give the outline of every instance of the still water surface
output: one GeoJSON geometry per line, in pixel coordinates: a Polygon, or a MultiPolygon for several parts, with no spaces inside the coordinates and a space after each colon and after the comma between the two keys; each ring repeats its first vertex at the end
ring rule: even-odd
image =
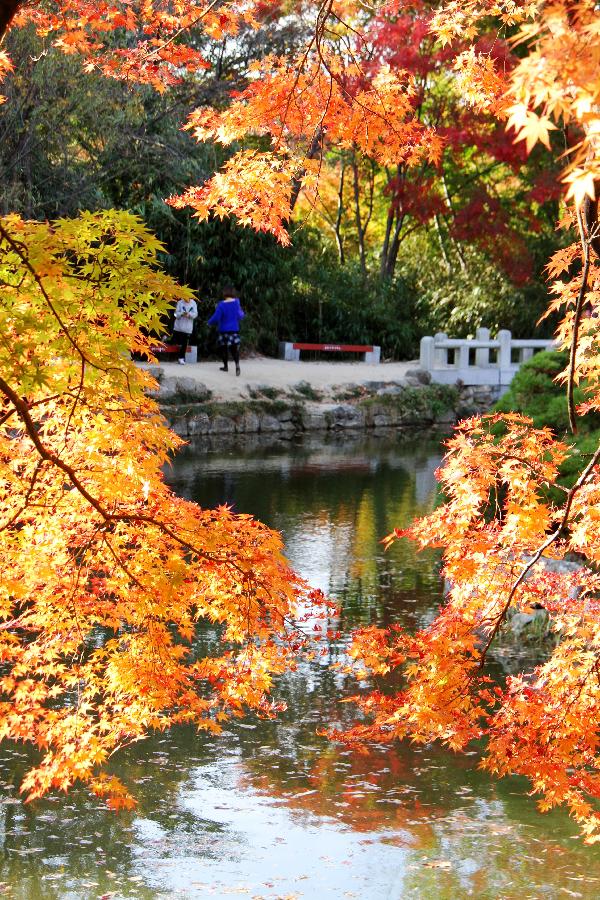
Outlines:
{"type": "Polygon", "coordinates": [[[539,816],[522,780],[493,781],[476,769],[476,755],[456,757],[436,747],[379,746],[363,756],[315,735],[320,726],[350,723],[353,708],[338,701],[357,687],[328,666],[342,653],[349,630],[358,624],[399,622],[410,629],[430,621],[440,601],[441,587],[435,553],[416,555],[412,544],[402,541],[385,554],[378,541],[392,529],[431,509],[435,496],[434,471],[440,460],[439,446],[422,442],[398,443],[397,438],[344,438],[324,443],[309,439],[299,443],[247,441],[229,446],[191,445],[180,454],[167,477],[177,491],[208,506],[228,502],[283,532],[290,561],[314,586],[322,588],[340,602],[341,641],[329,643],[326,655],[279,680],[276,693],[289,707],[276,722],[249,720],[234,724],[218,739],[181,729],[148,740],[120,755],[114,770],[132,787],[140,805],[134,814],[112,814],[81,792],[23,807],[14,788],[28,757],[21,751],[3,754],[0,771],[1,894],[21,900],[88,898],[246,897],[257,898],[360,898],[364,900],[495,898],[600,897],[600,851],[584,847],[565,815],[539,816]]]}

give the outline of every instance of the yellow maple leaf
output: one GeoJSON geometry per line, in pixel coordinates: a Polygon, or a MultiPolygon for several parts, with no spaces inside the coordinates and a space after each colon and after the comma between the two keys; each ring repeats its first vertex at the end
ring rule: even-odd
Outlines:
{"type": "Polygon", "coordinates": [[[515,142],[525,140],[528,153],[532,150],[536,143],[540,142],[550,150],[550,139],[549,132],[557,128],[547,116],[539,116],[531,110],[527,110],[525,116],[525,121],[518,127],[514,123],[521,120],[521,111],[512,115],[509,120],[509,123],[516,127],[517,133],[515,142]]]}
{"type": "Polygon", "coordinates": [[[595,179],[597,175],[596,171],[577,168],[564,177],[563,181],[569,185],[567,193],[567,198],[573,198],[577,207],[581,205],[586,196],[595,199],[595,179]]]}

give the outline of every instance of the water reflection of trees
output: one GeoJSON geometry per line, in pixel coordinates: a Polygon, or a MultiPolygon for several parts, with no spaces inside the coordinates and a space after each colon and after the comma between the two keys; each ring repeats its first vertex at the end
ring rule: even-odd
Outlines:
{"type": "MultiPolygon", "coordinates": [[[[600,894],[600,852],[572,844],[573,830],[563,813],[540,820],[534,803],[526,794],[526,785],[515,778],[498,783],[476,768],[472,758],[452,755],[440,747],[415,748],[407,745],[376,746],[363,755],[334,743],[322,744],[314,731],[318,718],[344,724],[346,713],[338,707],[332,711],[329,689],[337,687],[326,676],[306,688],[315,701],[305,701],[304,715],[273,722],[262,730],[260,744],[242,742],[240,748],[244,765],[240,779],[240,790],[253,789],[280,802],[301,822],[334,819],[339,825],[368,835],[372,839],[411,849],[407,876],[397,896],[419,898],[433,896],[454,900],[458,897],[498,898],[556,896],[560,885],[574,878],[573,889],[588,899],[600,894]],[[583,872],[589,873],[589,885],[582,890],[580,879],[583,872]]],[[[296,683],[289,700],[302,705],[302,688],[296,683]]]]}
{"type": "MultiPolygon", "coordinates": [[[[204,778],[229,763],[238,780],[231,790],[242,795],[255,792],[286,808],[292,817],[316,827],[328,821],[362,834],[367,841],[392,843],[410,851],[410,864],[400,897],[512,897],[511,879],[524,896],[531,896],[530,885],[537,885],[533,896],[554,896],[563,876],[577,878],[587,865],[589,886],[574,885],[584,898],[597,896],[598,853],[572,845],[564,815],[540,820],[523,787],[515,779],[497,784],[473,766],[473,759],[452,756],[438,747],[378,746],[364,756],[316,735],[317,728],[333,723],[346,725],[353,711],[338,699],[345,686],[332,670],[313,662],[282,678],[276,689],[279,697],[287,701],[290,709],[277,720],[233,724],[222,739],[208,738],[183,727],[131,747],[114,762],[115,771],[134,789],[140,805],[135,815],[110,813],[81,792],[23,807],[7,792],[2,810],[2,880],[14,886],[11,896],[24,900],[100,895],[111,891],[144,898],[156,897],[151,884],[134,880],[147,875],[144,859],[167,859],[182,853],[198,858],[218,858],[233,842],[227,824],[215,822],[210,807],[197,811],[185,804],[199,777],[204,778]],[[158,834],[145,837],[139,822],[151,821],[158,834]]],[[[25,761],[17,755],[3,773],[6,781],[16,778],[25,761]]]]}
{"type": "Polygon", "coordinates": [[[398,543],[386,554],[379,541],[395,527],[406,526],[414,517],[430,511],[435,499],[436,484],[433,474],[442,454],[437,444],[401,441],[396,434],[381,438],[344,434],[343,439],[332,436],[324,443],[309,439],[300,443],[277,442],[245,448],[243,457],[235,457],[235,451],[215,448],[202,455],[193,444],[181,453],[168,477],[177,491],[208,506],[230,501],[240,512],[250,512],[284,534],[288,555],[295,566],[324,589],[343,600],[348,626],[360,619],[360,608],[370,605],[372,617],[388,617],[393,601],[405,598],[400,612],[411,626],[415,617],[409,603],[421,610],[441,594],[434,553],[418,554],[414,545],[407,541],[398,543]]]}
{"type": "MultiPolygon", "coordinates": [[[[136,814],[115,815],[81,792],[22,806],[14,791],[27,757],[21,751],[5,754],[0,777],[5,803],[0,804],[1,880],[8,883],[15,900],[50,900],[111,894],[153,899],[158,893],[147,879],[149,858],[171,859],[182,853],[201,859],[218,857],[237,837],[206,808],[199,812],[185,804],[200,772],[203,778],[228,763],[238,775],[233,790],[272,798],[300,820],[311,817],[316,824],[333,821],[370,841],[395,843],[410,850],[409,869],[397,893],[404,898],[504,897],[554,896],[564,884],[587,899],[599,895],[600,862],[596,851],[574,847],[565,816],[539,819],[534,804],[515,780],[496,784],[475,768],[472,758],[454,757],[436,747],[382,746],[363,756],[316,735],[317,728],[348,725],[355,715],[354,707],[339,702],[341,696],[357,689],[328,664],[343,656],[346,638],[325,642],[325,655],[278,679],[276,697],[287,702],[289,710],[274,721],[233,723],[219,740],[181,728],[133,746],[113,760],[114,771],[131,787],[140,804],[136,814]],[[568,882],[587,869],[588,882],[568,882]]],[[[266,448],[257,442],[240,458],[212,448],[207,464],[189,447],[172,479],[178,489],[208,505],[229,499],[221,494],[226,479],[240,511],[250,511],[284,531],[294,551],[315,555],[315,539],[326,534],[330,585],[341,604],[339,627],[343,634],[360,623],[399,621],[411,630],[428,619],[441,596],[435,556],[417,558],[413,545],[403,541],[386,555],[378,542],[383,535],[429,509],[433,501],[432,471],[436,458],[431,449],[403,447],[396,442],[364,444],[360,440],[350,444],[353,466],[340,467],[339,460],[349,450],[333,440],[324,447],[313,442],[287,450],[279,443],[266,448]]],[[[203,633],[203,652],[211,652],[210,629],[203,633]]]]}

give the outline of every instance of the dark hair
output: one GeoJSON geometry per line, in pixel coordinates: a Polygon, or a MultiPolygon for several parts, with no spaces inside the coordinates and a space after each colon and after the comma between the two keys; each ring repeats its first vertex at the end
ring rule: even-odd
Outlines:
{"type": "Polygon", "coordinates": [[[223,298],[238,298],[239,294],[236,288],[230,285],[225,285],[222,290],[223,298]]]}

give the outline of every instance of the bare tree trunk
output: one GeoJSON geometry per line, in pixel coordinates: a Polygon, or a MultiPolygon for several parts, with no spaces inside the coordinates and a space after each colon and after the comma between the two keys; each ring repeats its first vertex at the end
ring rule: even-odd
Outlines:
{"type": "MultiPolygon", "coordinates": [[[[455,240],[450,233],[452,245],[458,257],[462,271],[465,271],[467,267],[463,252],[458,241],[455,240]]],[[[444,191],[446,203],[451,214],[454,216],[454,210],[444,173],[442,173],[441,179],[444,191]]]]}
{"type": "Polygon", "coordinates": [[[365,230],[363,225],[360,207],[360,190],[358,166],[356,160],[356,155],[354,155],[352,164],[353,174],[353,185],[355,212],[355,217],[359,248],[359,254],[361,270],[364,277],[366,277],[367,271],[366,265],[365,244],[365,230]]]}
{"type": "MultiPolygon", "coordinates": [[[[385,235],[381,253],[380,272],[380,277],[385,280],[389,279],[393,276],[397,260],[399,248],[401,241],[400,237],[404,220],[404,215],[398,208],[393,195],[388,208],[385,235]]],[[[405,172],[400,164],[397,167],[397,178],[400,182],[405,176],[405,172]]],[[[388,171],[388,182],[392,180],[388,171]]]]}
{"type": "MultiPolygon", "coordinates": [[[[323,129],[319,126],[315,132],[309,148],[305,158],[310,160],[315,158],[321,152],[323,135],[323,129]]],[[[305,174],[303,170],[292,182],[292,189],[290,199],[290,216],[293,211],[299,195],[302,185],[302,181],[305,174]]]]}
{"type": "Polygon", "coordinates": [[[440,223],[440,218],[437,213],[434,217],[435,226],[440,248],[447,270],[451,271],[452,267],[452,263],[447,251],[444,240],[440,223]]]}
{"type": "Polygon", "coordinates": [[[388,246],[388,250],[385,261],[385,266],[382,272],[383,279],[389,280],[393,277],[397,261],[398,254],[401,241],[401,234],[405,216],[399,213],[394,213],[396,220],[392,238],[388,246]]]}
{"type": "Polygon", "coordinates": [[[387,216],[384,240],[381,252],[380,263],[380,276],[382,279],[386,279],[387,263],[389,252],[390,239],[394,222],[395,212],[392,204],[389,205],[387,216]]]}
{"type": "Polygon", "coordinates": [[[334,230],[338,252],[338,256],[340,265],[345,265],[345,257],[342,234],[341,233],[341,226],[344,208],[343,203],[343,193],[345,177],[345,162],[343,158],[341,160],[341,169],[338,190],[338,195],[337,212],[334,226],[334,230]]]}
{"type": "Polygon", "coordinates": [[[369,187],[369,192],[368,211],[363,223],[363,232],[365,236],[372,217],[374,202],[375,178],[375,163],[370,159],[370,172],[368,181],[369,187]]]}

